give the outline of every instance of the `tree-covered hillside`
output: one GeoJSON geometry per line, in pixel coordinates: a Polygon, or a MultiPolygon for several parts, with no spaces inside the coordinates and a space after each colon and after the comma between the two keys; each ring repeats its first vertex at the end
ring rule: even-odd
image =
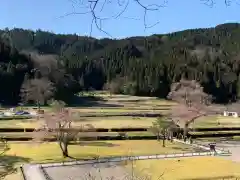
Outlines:
{"type": "Polygon", "coordinates": [[[21,87],[26,91],[39,82],[27,83],[36,79],[41,79],[41,81],[48,81],[53,84],[54,89],[47,99],[54,96],[61,99],[80,90],[98,89],[108,88],[112,91],[135,95],[156,96],[165,98],[168,93],[171,84],[183,77],[190,79],[196,79],[203,85],[206,92],[212,94],[218,102],[226,102],[238,100],[240,93],[240,28],[240,24],[235,23],[218,25],[215,28],[187,30],[170,34],[160,35],[154,35],[146,37],[133,37],[119,40],[105,39],[97,39],[72,35],[67,35],[55,34],[39,30],[35,32],[30,30],[16,29],[9,30],[7,29],[0,31],[1,39],[1,50],[0,54],[1,66],[1,76],[0,80],[1,84],[0,97],[3,103],[10,102],[17,102],[20,98],[21,87]],[[20,70],[18,66],[22,67],[20,70]]]}

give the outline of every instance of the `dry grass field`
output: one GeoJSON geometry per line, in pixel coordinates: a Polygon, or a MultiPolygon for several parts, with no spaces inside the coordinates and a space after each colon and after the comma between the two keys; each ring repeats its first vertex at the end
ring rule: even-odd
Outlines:
{"type": "MultiPolygon", "coordinates": [[[[125,95],[111,95],[107,92],[102,91],[102,92],[87,93],[83,93],[82,96],[86,96],[90,95],[95,97],[97,100],[92,104],[79,107],[73,107],[73,110],[78,113],[79,118],[74,122],[75,125],[86,124],[91,124],[98,128],[133,127],[149,127],[159,114],[163,115],[166,114],[172,105],[177,105],[174,102],[156,98],[154,97],[141,97],[125,95]],[[155,117],[144,116],[147,114],[155,114],[155,117]]],[[[209,127],[240,127],[240,118],[227,117],[219,116],[209,117],[200,118],[190,125],[190,126],[194,128],[209,127]]],[[[3,128],[34,128],[39,126],[39,122],[35,119],[28,120],[24,120],[0,120],[0,126],[3,128]]],[[[42,107],[46,111],[51,111],[50,107],[42,107]]],[[[26,107],[24,108],[28,109],[31,107],[26,107]]]]}
{"type": "MultiPolygon", "coordinates": [[[[143,141],[141,140],[126,140],[124,141],[97,141],[81,142],[78,144],[70,145],[69,150],[69,154],[74,157],[81,159],[91,158],[98,157],[107,157],[129,155],[143,155],[160,154],[171,153],[190,152],[197,151],[191,147],[187,145],[176,143],[166,142],[166,146],[167,147],[163,148],[161,142],[154,140],[143,141]]],[[[14,142],[10,144],[10,151],[7,152],[7,155],[13,156],[17,156],[25,158],[29,158],[33,162],[61,161],[63,160],[62,158],[60,149],[57,143],[48,143],[38,144],[28,143],[14,142]]]]}
{"type": "Polygon", "coordinates": [[[229,117],[219,116],[216,116],[212,117],[208,117],[200,118],[194,122],[191,126],[194,128],[201,128],[214,127],[218,128],[225,127],[240,127],[240,118],[229,117]]]}
{"type": "MultiPolygon", "coordinates": [[[[84,93],[83,96],[93,95],[97,99],[101,98],[102,99],[89,105],[80,107],[73,107],[73,111],[78,112],[79,119],[78,117],[74,123],[75,125],[86,124],[92,124],[97,128],[101,128],[142,127],[147,127],[151,126],[156,117],[148,117],[144,115],[149,114],[154,114],[157,116],[160,114],[165,115],[172,106],[177,104],[170,101],[160,99],[153,97],[141,97],[125,95],[111,95],[106,92],[95,92],[94,94],[84,93]]],[[[240,118],[236,118],[219,116],[209,117],[200,118],[193,123],[191,127],[195,128],[208,127],[240,127],[240,118]]],[[[29,120],[0,120],[0,126],[4,128],[34,128],[39,126],[39,122],[35,119],[29,120]]],[[[50,107],[42,107],[46,111],[51,111],[50,107]]],[[[30,109],[27,106],[26,109],[30,109]]]]}
{"type": "Polygon", "coordinates": [[[100,128],[124,128],[122,127],[128,128],[126,127],[133,128],[150,127],[156,118],[144,117],[135,117],[127,116],[123,117],[123,116],[116,117],[112,116],[114,117],[100,117],[84,118],[80,118],[80,120],[73,123],[74,126],[74,124],[77,126],[81,124],[91,124],[95,126],[93,127],[100,128]]]}
{"type": "MultiPolygon", "coordinates": [[[[156,116],[167,113],[169,109],[174,103],[170,101],[163,100],[152,97],[142,97],[123,95],[111,95],[106,92],[98,92],[93,95],[97,98],[101,98],[102,99],[87,106],[77,107],[73,107],[73,111],[78,112],[78,117],[73,124],[77,125],[84,124],[91,124],[98,128],[103,128],[140,127],[147,127],[151,126],[156,117],[146,117],[145,114],[156,114],[156,116]],[[94,117],[84,117],[90,115],[94,117]],[[137,113],[138,117],[135,117],[137,113]]],[[[33,128],[37,127],[41,125],[36,119],[24,120],[0,120],[0,126],[3,128],[33,128]]],[[[52,110],[48,107],[42,107],[46,112],[52,110]]],[[[29,107],[25,107],[25,109],[32,109],[29,107]]],[[[85,93],[84,96],[90,95],[85,93]]]]}
{"type": "Polygon", "coordinates": [[[23,180],[20,170],[18,168],[18,171],[16,173],[12,174],[9,175],[4,178],[4,180],[23,180]]]}
{"type": "MultiPolygon", "coordinates": [[[[229,160],[224,159],[220,157],[189,157],[185,158],[176,159],[154,160],[140,160],[134,162],[134,166],[140,174],[152,176],[151,177],[152,180],[157,180],[161,176],[165,180],[187,180],[195,179],[200,178],[198,179],[205,178],[210,180],[213,178],[219,177],[236,176],[240,176],[240,163],[233,162],[229,160]]],[[[131,168],[129,164],[129,168],[131,168]]],[[[223,178],[219,178],[219,180],[221,179],[223,178]]]]}
{"type": "MultiPolygon", "coordinates": [[[[87,124],[91,124],[95,126],[93,127],[100,128],[110,128],[133,127],[137,128],[138,127],[148,127],[152,125],[152,122],[157,118],[153,118],[145,117],[147,118],[141,117],[123,117],[119,116],[121,117],[93,117],[81,118],[80,117],[78,121],[73,122],[73,125],[79,126],[80,125],[87,124]]],[[[41,126],[41,122],[40,122],[36,120],[0,120],[0,127],[3,128],[35,128],[41,126]]]]}
{"type": "MultiPolygon", "coordinates": [[[[73,122],[73,125],[79,126],[80,125],[87,124],[91,124],[95,126],[93,127],[100,128],[110,128],[133,127],[137,128],[138,127],[148,127],[152,125],[152,122],[157,118],[145,117],[141,117],[121,116],[113,116],[111,117],[80,117],[79,120],[73,122]]],[[[0,127],[3,128],[35,128],[41,126],[41,122],[33,119],[31,120],[0,120],[0,127]]]]}

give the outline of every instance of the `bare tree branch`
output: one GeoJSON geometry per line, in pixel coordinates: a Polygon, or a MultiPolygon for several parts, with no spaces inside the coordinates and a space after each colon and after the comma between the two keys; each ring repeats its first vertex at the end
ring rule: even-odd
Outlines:
{"type": "Polygon", "coordinates": [[[98,30],[102,32],[106,35],[110,37],[112,37],[108,32],[103,29],[102,24],[104,21],[112,19],[124,18],[128,19],[137,20],[141,20],[138,18],[124,17],[122,16],[126,11],[129,6],[130,2],[137,4],[137,6],[141,7],[143,11],[143,23],[145,30],[152,27],[160,23],[159,22],[153,23],[155,24],[148,25],[147,20],[147,16],[148,12],[153,11],[159,11],[161,8],[166,7],[167,1],[168,0],[163,0],[163,2],[161,3],[149,4],[144,3],[139,0],[118,0],[114,1],[108,0],[82,0],[78,1],[74,0],[67,0],[71,3],[73,10],[73,12],[67,13],[59,17],[59,18],[63,18],[67,16],[76,15],[81,15],[90,14],[92,18],[91,17],[90,32],[90,36],[91,36],[93,28],[94,25],[98,30]],[[115,7],[119,7],[121,9],[115,14],[111,15],[108,17],[102,17],[98,14],[102,13],[105,9],[108,10],[106,7],[107,4],[111,4],[115,7]],[[86,9],[84,10],[86,11],[80,12],[76,11],[76,7],[78,4],[78,7],[86,9]]]}
{"type": "Polygon", "coordinates": [[[21,90],[21,95],[23,102],[28,103],[29,101],[33,101],[37,104],[39,109],[40,109],[40,105],[42,105],[46,103],[46,100],[53,96],[54,92],[55,92],[55,88],[52,82],[45,78],[39,78],[41,79],[36,79],[26,80],[23,84],[21,90]]]}
{"type": "Polygon", "coordinates": [[[144,5],[139,1],[141,0],[134,0],[142,9],[143,7],[144,12],[143,19],[144,23],[144,27],[145,29],[150,28],[151,28],[159,23],[160,22],[156,22],[155,24],[148,26],[146,20],[148,10],[149,11],[159,11],[161,7],[162,8],[167,6],[165,6],[167,2],[168,1],[164,0],[163,4],[154,4],[144,5]]]}
{"type": "MultiPolygon", "coordinates": [[[[213,7],[216,3],[216,0],[199,0],[202,2],[206,5],[211,6],[209,7],[213,7]]],[[[237,0],[225,0],[223,1],[226,6],[230,6],[234,1],[238,4],[237,0]]]]}
{"type": "MultiPolygon", "coordinates": [[[[168,0],[155,1],[157,2],[155,3],[149,3],[149,1],[137,0],[67,0],[71,3],[73,10],[73,12],[68,13],[60,17],[60,18],[72,15],[80,15],[89,14],[91,15],[90,30],[90,37],[91,35],[93,30],[93,26],[94,26],[101,32],[110,37],[112,37],[102,26],[103,22],[107,20],[121,18],[125,18],[135,20],[141,20],[140,18],[124,17],[123,15],[127,10],[131,2],[132,3],[136,5],[133,7],[140,7],[143,11],[143,17],[142,15],[143,25],[145,30],[153,27],[160,23],[160,21],[158,21],[152,24],[148,24],[147,19],[148,13],[150,12],[154,12],[159,11],[163,8],[168,4],[168,0]],[[117,7],[121,10],[117,10],[117,11],[116,15],[114,11],[114,13],[108,17],[104,17],[99,14],[102,14],[105,10],[105,12],[111,9],[113,7],[117,7]],[[81,12],[82,11],[79,12],[76,7],[80,8],[81,9],[85,9],[85,11],[81,12]],[[108,8],[107,5],[110,3],[112,7],[108,8]]],[[[213,7],[218,1],[214,0],[200,0],[203,4],[209,6],[209,7],[213,7]]],[[[226,6],[230,6],[234,3],[239,4],[238,0],[224,0],[220,2],[223,2],[226,6]]]]}

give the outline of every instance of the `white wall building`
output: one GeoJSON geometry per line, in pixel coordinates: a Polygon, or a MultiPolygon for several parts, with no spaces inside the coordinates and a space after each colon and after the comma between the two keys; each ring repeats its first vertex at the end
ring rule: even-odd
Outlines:
{"type": "Polygon", "coordinates": [[[239,117],[237,112],[233,112],[225,111],[223,112],[223,116],[230,116],[235,118],[239,117]]]}

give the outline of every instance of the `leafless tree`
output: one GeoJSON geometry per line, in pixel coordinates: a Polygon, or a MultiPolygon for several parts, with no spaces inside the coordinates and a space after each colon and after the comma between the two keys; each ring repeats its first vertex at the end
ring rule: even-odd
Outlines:
{"type": "Polygon", "coordinates": [[[186,80],[181,80],[180,82],[174,83],[173,83],[171,87],[171,91],[168,96],[168,98],[178,103],[177,105],[172,107],[170,114],[170,118],[172,118],[174,122],[176,122],[180,127],[184,128],[184,134],[183,134],[185,141],[187,136],[189,125],[195,121],[197,119],[204,116],[214,115],[218,114],[222,112],[222,109],[212,104],[212,97],[204,92],[203,89],[199,83],[193,80],[192,81],[186,80]]]}
{"type": "Polygon", "coordinates": [[[77,117],[73,115],[76,114],[70,110],[72,109],[68,109],[64,107],[65,105],[63,102],[59,101],[55,101],[53,104],[53,112],[48,113],[44,113],[43,117],[41,119],[45,122],[43,126],[35,130],[34,136],[34,140],[42,142],[42,141],[51,136],[55,137],[61,149],[63,157],[70,157],[68,151],[68,145],[69,147],[71,141],[77,140],[76,138],[79,134],[80,132],[93,131],[94,131],[94,127],[91,125],[82,125],[79,127],[72,127],[72,122],[77,117]]]}
{"type": "MultiPolygon", "coordinates": [[[[149,1],[135,0],[118,0],[114,1],[110,0],[69,0],[73,8],[73,11],[62,16],[60,17],[63,17],[73,15],[82,15],[89,14],[91,17],[91,29],[90,36],[94,25],[98,30],[99,30],[108,36],[112,37],[111,36],[102,26],[103,22],[110,19],[115,19],[122,18],[136,20],[142,20],[145,29],[150,28],[160,23],[159,22],[159,21],[149,25],[147,21],[147,17],[149,12],[157,12],[161,10],[162,8],[167,7],[168,3],[169,0],[153,0],[149,1]],[[124,16],[125,13],[129,7],[129,5],[131,9],[136,7],[137,8],[141,8],[143,13],[142,14],[142,18],[141,18],[128,17],[124,16]],[[113,13],[111,13],[107,16],[106,17],[107,12],[111,10],[112,8],[113,7],[115,8],[113,13]],[[111,4],[111,7],[107,6],[111,4]]],[[[210,7],[213,7],[217,1],[215,0],[200,0],[200,2],[210,7]]],[[[227,6],[229,6],[233,3],[239,4],[238,0],[221,0],[221,3],[223,3],[227,6]]]]}
{"type": "Polygon", "coordinates": [[[48,79],[44,78],[39,78],[41,79],[34,79],[28,80],[22,84],[21,93],[22,101],[26,103],[27,102],[32,101],[36,103],[39,109],[40,109],[40,105],[46,104],[45,103],[46,101],[54,95],[55,89],[54,85],[48,79]]]}

